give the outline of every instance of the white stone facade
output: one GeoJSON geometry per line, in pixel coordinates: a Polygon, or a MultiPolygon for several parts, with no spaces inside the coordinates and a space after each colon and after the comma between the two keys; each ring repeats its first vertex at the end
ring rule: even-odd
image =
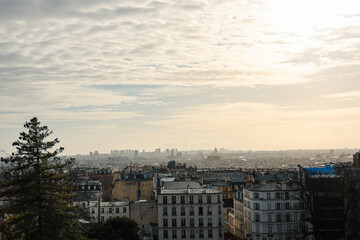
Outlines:
{"type": "Polygon", "coordinates": [[[124,217],[129,217],[129,202],[125,201],[121,201],[117,202],[100,202],[100,207],[98,206],[98,202],[90,202],[89,207],[89,213],[92,221],[98,222],[102,222],[112,217],[121,217],[126,216],[124,217]]]}
{"type": "Polygon", "coordinates": [[[302,223],[301,219],[304,217],[302,208],[301,210],[300,200],[296,197],[297,191],[285,184],[269,183],[264,183],[251,187],[247,187],[243,189],[243,206],[237,202],[239,204],[238,208],[243,208],[244,224],[244,234],[242,235],[245,239],[264,240],[294,240],[301,235],[300,230],[302,223]]]}
{"type": "Polygon", "coordinates": [[[159,240],[176,239],[216,239],[220,240],[224,239],[223,222],[223,209],[221,192],[212,188],[204,188],[193,182],[173,182],[168,184],[165,183],[158,196],[158,218],[159,240]],[[187,183],[189,187],[185,187],[187,183]]]}

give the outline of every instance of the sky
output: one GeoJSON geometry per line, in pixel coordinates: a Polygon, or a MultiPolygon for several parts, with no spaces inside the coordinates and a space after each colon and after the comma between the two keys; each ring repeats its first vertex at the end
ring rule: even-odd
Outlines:
{"type": "Polygon", "coordinates": [[[358,147],[360,128],[360,21],[360,1],[290,0],[136,0],[132,1],[96,0],[0,0],[0,149],[10,153],[14,151],[12,144],[23,130],[23,124],[34,116],[54,131],[52,137],[59,138],[61,146],[65,147],[65,154],[88,153],[96,150],[104,154],[116,149],[135,149],[152,151],[156,148],[176,148],[180,150],[224,148],[244,150],[266,150],[358,147]]]}

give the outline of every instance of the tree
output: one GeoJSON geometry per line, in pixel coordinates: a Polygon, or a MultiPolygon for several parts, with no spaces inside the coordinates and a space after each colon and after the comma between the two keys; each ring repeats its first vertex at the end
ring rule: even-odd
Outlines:
{"type": "Polygon", "coordinates": [[[57,155],[65,149],[61,147],[54,150],[51,149],[60,141],[56,138],[50,141],[45,141],[52,133],[47,126],[41,126],[36,116],[24,124],[26,132],[21,132],[18,140],[13,143],[17,150],[8,158],[1,158],[1,161],[7,164],[8,168],[3,175],[4,180],[1,184],[0,197],[4,204],[0,210],[1,218],[0,231],[5,235],[5,239],[33,239],[37,240],[56,239],[82,239],[81,234],[81,225],[79,221],[79,213],[76,207],[71,205],[74,187],[74,178],[71,173],[70,168],[75,159],[69,159],[63,160],[57,155]]]}
{"type": "Polygon", "coordinates": [[[92,225],[88,231],[87,237],[98,240],[125,240],[129,239],[136,240],[140,239],[137,233],[139,229],[137,226],[138,224],[133,220],[129,218],[125,217],[113,217],[102,223],[96,223],[92,225]]]}

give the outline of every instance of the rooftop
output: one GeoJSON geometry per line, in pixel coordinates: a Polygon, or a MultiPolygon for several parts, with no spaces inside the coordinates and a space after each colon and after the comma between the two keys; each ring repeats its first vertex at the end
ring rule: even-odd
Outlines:
{"type": "MultiPolygon", "coordinates": [[[[129,202],[127,201],[115,201],[113,202],[100,202],[100,206],[103,207],[114,207],[125,206],[129,204],[129,202]]],[[[96,207],[98,203],[99,202],[90,202],[89,205],[89,207],[96,207]]]]}
{"type": "Polygon", "coordinates": [[[251,191],[290,191],[295,190],[295,187],[293,185],[287,184],[280,184],[273,182],[268,183],[266,182],[267,183],[263,183],[253,186],[249,186],[244,188],[251,191]]]}
{"type": "Polygon", "coordinates": [[[327,166],[323,167],[319,167],[305,168],[304,169],[306,173],[306,175],[334,175],[335,173],[333,167],[334,166],[327,166]]]}
{"type": "Polygon", "coordinates": [[[204,194],[204,193],[208,194],[217,193],[221,193],[220,191],[215,188],[209,187],[208,186],[204,187],[199,184],[199,183],[191,181],[177,181],[173,182],[165,182],[163,188],[161,189],[160,194],[204,194]]]}

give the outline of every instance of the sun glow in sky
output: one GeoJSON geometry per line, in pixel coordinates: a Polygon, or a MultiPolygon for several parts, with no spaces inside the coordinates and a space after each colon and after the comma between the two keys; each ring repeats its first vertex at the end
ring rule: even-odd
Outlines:
{"type": "Polygon", "coordinates": [[[358,120],[360,116],[360,1],[288,0],[195,0],[182,1],[162,0],[110,1],[80,0],[74,1],[0,0],[0,148],[12,153],[11,143],[16,140],[24,122],[36,115],[43,124],[50,126],[66,150],[65,154],[86,153],[93,151],[108,152],[112,149],[146,149],[165,148],[192,149],[222,147],[236,149],[270,149],[358,147],[357,134],[360,130],[358,120]]]}

